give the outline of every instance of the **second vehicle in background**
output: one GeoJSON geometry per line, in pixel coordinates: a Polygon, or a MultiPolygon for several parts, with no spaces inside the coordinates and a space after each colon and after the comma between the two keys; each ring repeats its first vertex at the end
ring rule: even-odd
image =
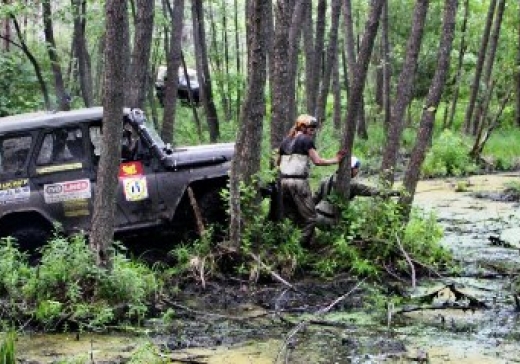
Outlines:
{"type": "MultiPolygon", "coordinates": [[[[190,90],[192,103],[196,106],[198,106],[200,102],[200,89],[196,71],[187,67],[186,72],[188,77],[187,78],[183,67],[179,67],[178,72],[178,79],[179,79],[177,95],[180,100],[183,104],[190,105],[190,90]]],[[[157,97],[162,107],[164,105],[165,87],[167,68],[166,66],[159,66],[155,85],[157,97]]]]}

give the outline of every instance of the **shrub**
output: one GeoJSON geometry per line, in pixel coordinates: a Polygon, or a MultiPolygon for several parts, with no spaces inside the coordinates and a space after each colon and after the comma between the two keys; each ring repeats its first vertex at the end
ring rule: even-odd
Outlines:
{"type": "Polygon", "coordinates": [[[456,135],[451,131],[446,129],[434,140],[433,145],[427,155],[422,168],[422,172],[424,177],[447,176],[459,176],[468,174],[476,171],[477,167],[473,162],[469,156],[469,147],[462,138],[456,135]]]}

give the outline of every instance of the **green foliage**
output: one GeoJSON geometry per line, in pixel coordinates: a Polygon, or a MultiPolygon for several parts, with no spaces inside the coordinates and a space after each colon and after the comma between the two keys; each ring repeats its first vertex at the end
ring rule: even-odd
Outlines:
{"type": "Polygon", "coordinates": [[[20,252],[15,241],[10,237],[0,239],[0,295],[6,295],[13,300],[20,298],[20,289],[30,276],[31,271],[27,263],[27,257],[25,253],[20,252]]]}
{"type": "Polygon", "coordinates": [[[0,281],[3,291],[12,299],[23,302],[27,313],[33,315],[35,321],[51,331],[65,317],[71,317],[83,327],[100,328],[116,319],[142,319],[147,311],[147,305],[162,286],[161,281],[152,270],[143,264],[126,258],[123,249],[116,244],[113,254],[113,268],[108,272],[96,266],[94,258],[83,236],[79,235],[67,239],[56,234],[41,251],[41,258],[38,266],[29,268],[26,255],[20,252],[10,239],[1,239],[0,244],[0,281]]]}
{"type": "Polygon", "coordinates": [[[130,359],[128,362],[130,364],[140,364],[144,363],[151,364],[166,364],[172,362],[166,358],[161,356],[160,350],[153,343],[149,342],[139,346],[138,348],[134,350],[130,359]]]}
{"type": "Polygon", "coordinates": [[[483,152],[483,156],[489,156],[493,160],[494,168],[498,170],[509,170],[518,167],[520,164],[520,145],[517,140],[520,140],[520,130],[514,126],[510,128],[506,128],[502,130],[498,130],[494,131],[485,146],[483,152]]]}
{"type": "Polygon", "coordinates": [[[398,274],[406,272],[409,267],[399,247],[399,242],[408,254],[416,260],[434,267],[440,266],[444,267],[451,264],[451,256],[439,243],[443,235],[443,231],[437,223],[434,215],[422,213],[418,210],[414,210],[408,223],[402,224],[399,204],[392,200],[371,198],[352,201],[348,206],[342,205],[342,217],[339,225],[331,229],[320,230],[317,239],[319,245],[324,247],[325,254],[314,257],[313,266],[318,273],[323,276],[330,276],[342,271],[348,271],[357,276],[365,276],[378,277],[385,266],[390,267],[398,274]]]}
{"type": "Polygon", "coordinates": [[[432,148],[428,153],[422,167],[422,172],[425,177],[444,176],[462,176],[476,171],[477,167],[473,162],[469,156],[469,147],[461,137],[456,135],[451,131],[446,129],[434,140],[432,148]]]}
{"type": "Polygon", "coordinates": [[[4,54],[0,57],[0,73],[3,77],[0,77],[0,117],[17,114],[31,110],[36,110],[42,106],[42,99],[40,95],[40,91],[37,87],[37,81],[32,67],[23,55],[18,52],[12,52],[4,54]]]}
{"type": "Polygon", "coordinates": [[[16,352],[15,347],[16,335],[14,331],[9,331],[5,336],[2,341],[0,345],[0,363],[5,364],[16,364],[16,352]]]}

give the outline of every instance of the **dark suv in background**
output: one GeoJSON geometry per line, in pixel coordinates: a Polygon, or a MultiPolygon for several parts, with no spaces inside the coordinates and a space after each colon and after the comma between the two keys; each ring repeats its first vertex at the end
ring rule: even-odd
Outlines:
{"type": "MultiPolygon", "coordinates": [[[[99,158],[102,153],[101,146],[103,110],[99,107],[64,112],[26,114],[0,118],[0,236],[12,236],[18,239],[19,243],[30,248],[42,245],[57,223],[66,234],[82,231],[88,234],[91,224],[99,158]]],[[[133,233],[156,228],[174,230],[195,228],[195,221],[192,206],[188,197],[188,187],[192,190],[206,223],[222,223],[225,219],[225,205],[220,197],[220,191],[227,186],[228,174],[235,145],[229,143],[173,148],[163,142],[155,131],[147,123],[142,111],[138,109],[125,109],[121,125],[121,135],[122,151],[117,192],[115,227],[116,234],[133,233]]]]}
{"type": "MultiPolygon", "coordinates": [[[[186,72],[188,76],[187,79],[183,68],[182,67],[178,69],[178,85],[177,96],[183,105],[190,105],[190,89],[191,91],[192,101],[195,106],[200,106],[200,87],[196,71],[192,69],[188,68],[186,72]]],[[[155,85],[157,97],[162,107],[164,105],[165,86],[167,67],[165,66],[160,66],[157,73],[157,77],[155,85]]]]}

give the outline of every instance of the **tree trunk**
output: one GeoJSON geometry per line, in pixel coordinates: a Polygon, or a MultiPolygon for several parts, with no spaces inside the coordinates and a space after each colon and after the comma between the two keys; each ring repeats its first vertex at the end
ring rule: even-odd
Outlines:
{"type": "Polygon", "coordinates": [[[306,112],[311,115],[315,113],[316,92],[312,92],[316,79],[314,72],[315,48],[312,14],[312,3],[306,10],[304,14],[302,31],[303,35],[303,48],[305,63],[305,90],[306,112]]]}
{"type": "Polygon", "coordinates": [[[92,226],[90,237],[90,247],[95,254],[98,266],[109,269],[111,265],[110,249],[112,242],[114,230],[114,217],[116,206],[116,193],[118,182],[118,174],[121,151],[121,146],[119,142],[113,143],[121,139],[122,112],[124,104],[124,86],[127,66],[126,64],[128,51],[123,48],[128,46],[127,39],[128,29],[124,29],[128,26],[127,15],[127,1],[113,0],[107,0],[105,5],[106,21],[106,44],[104,57],[105,65],[103,105],[104,109],[103,121],[102,154],[100,159],[93,211],[92,226]]]}
{"type": "MultiPolygon", "coordinates": [[[[516,97],[516,124],[520,129],[520,21],[517,27],[517,48],[516,71],[516,87],[515,91],[516,97]]],[[[520,19],[520,6],[517,13],[518,19],[520,19]]]]}
{"type": "Polygon", "coordinates": [[[370,12],[367,19],[363,36],[357,60],[354,69],[350,70],[350,76],[352,80],[349,92],[347,110],[345,121],[345,129],[342,138],[342,146],[346,153],[344,158],[340,164],[337,183],[339,193],[344,197],[349,196],[350,192],[350,181],[351,177],[350,170],[350,161],[356,128],[356,122],[362,103],[361,103],[370,60],[379,25],[380,17],[385,0],[372,0],[370,12]]]}
{"type": "Polygon", "coordinates": [[[289,95],[289,47],[289,38],[292,15],[294,7],[294,0],[281,1],[279,0],[275,7],[275,18],[274,41],[272,48],[270,67],[273,69],[270,73],[271,99],[271,149],[276,149],[279,145],[289,125],[293,121],[289,120],[290,114],[288,98],[294,98],[294,95],[289,95]]]}
{"type": "MultiPolygon", "coordinates": [[[[0,22],[1,27],[0,28],[2,31],[1,30],[0,34],[3,34],[2,42],[2,46],[0,48],[1,49],[5,52],[9,52],[10,51],[11,29],[10,17],[6,17],[0,20],[0,22]]],[[[2,3],[8,5],[10,2],[10,0],[2,0],[2,3]]]]}
{"type": "Polygon", "coordinates": [[[241,121],[235,148],[235,156],[232,162],[230,190],[231,219],[230,228],[230,241],[237,250],[240,246],[241,226],[242,219],[240,207],[240,182],[250,183],[252,177],[260,168],[263,121],[265,114],[265,103],[264,92],[266,80],[267,54],[266,24],[271,2],[264,0],[251,0],[247,9],[248,59],[248,74],[247,89],[243,106],[241,112],[241,121]]]}
{"type": "Polygon", "coordinates": [[[389,1],[387,0],[384,6],[382,18],[382,36],[383,68],[383,90],[384,124],[385,130],[387,130],[390,123],[391,117],[391,78],[392,74],[390,54],[389,28],[388,9],[389,1]]]}
{"type": "Polygon", "coordinates": [[[321,78],[321,82],[315,115],[320,122],[324,122],[326,117],[326,105],[330,87],[331,77],[333,66],[336,61],[339,24],[342,4],[341,0],[332,0],[331,5],[331,24],[329,32],[329,37],[326,55],[326,59],[324,63],[324,68],[323,77],[321,78]]]}
{"type": "Polygon", "coordinates": [[[455,24],[458,4],[458,0],[446,0],[443,19],[443,32],[439,47],[438,56],[437,68],[426,99],[416,140],[406,172],[403,182],[406,193],[400,198],[399,202],[403,207],[403,215],[407,221],[410,213],[415,191],[420,175],[421,167],[424,160],[432,138],[436,112],[438,108],[449,70],[450,58],[455,31],[455,24]]]}
{"type": "MultiPolygon", "coordinates": [[[[351,0],[343,0],[344,14],[344,24],[347,67],[352,75],[356,62],[356,48],[352,12],[351,0]]],[[[356,132],[360,131],[360,134],[365,140],[367,136],[364,114],[364,96],[361,94],[361,104],[359,108],[359,115],[356,116],[356,125],[361,128],[355,127],[356,132]]],[[[350,90],[352,87],[352,77],[347,76],[349,92],[350,97],[350,90]]]]}
{"type": "Polygon", "coordinates": [[[93,84],[91,70],[90,56],[88,52],[87,41],[85,36],[86,20],[87,12],[86,10],[87,4],[86,0],[72,0],[73,24],[73,53],[77,59],[79,82],[82,98],[86,107],[90,107],[94,104],[93,93],[93,84]]]}
{"type": "Polygon", "coordinates": [[[333,106],[333,124],[335,130],[341,130],[341,116],[342,112],[341,93],[341,87],[339,67],[340,60],[335,56],[335,61],[333,66],[332,79],[333,106]]]}
{"type": "Polygon", "coordinates": [[[164,99],[164,110],[162,127],[161,132],[161,137],[165,142],[174,144],[174,131],[177,100],[177,93],[179,80],[178,73],[181,65],[182,39],[182,34],[184,18],[184,0],[175,0],[173,10],[168,0],[166,4],[170,18],[171,32],[169,40],[169,45],[166,53],[167,57],[166,61],[167,67],[167,71],[165,83],[164,99]]]}
{"type": "Polygon", "coordinates": [[[464,7],[464,14],[460,32],[461,34],[461,38],[459,50],[455,80],[454,93],[451,102],[451,107],[450,112],[446,126],[448,128],[452,128],[457,108],[458,99],[460,90],[461,77],[462,73],[464,56],[467,48],[466,41],[466,36],[467,24],[469,16],[469,0],[465,0],[464,7]]]}
{"type": "Polygon", "coordinates": [[[311,6],[311,0],[297,0],[293,11],[290,30],[289,31],[289,37],[288,41],[289,45],[289,51],[288,60],[289,64],[288,69],[288,86],[287,95],[295,95],[288,98],[288,120],[294,120],[296,117],[296,83],[298,67],[299,64],[298,59],[302,31],[303,17],[306,11],[306,8],[311,6]]]}
{"type": "Polygon", "coordinates": [[[147,84],[147,73],[149,68],[153,29],[154,27],[154,0],[137,0],[136,3],[135,31],[129,71],[128,86],[124,88],[127,92],[126,96],[127,106],[134,108],[143,108],[146,96],[147,84]]]}
{"type": "Polygon", "coordinates": [[[66,92],[62,73],[60,59],[57,51],[53,28],[52,16],[52,12],[50,0],[42,0],[42,10],[44,22],[44,31],[47,50],[51,63],[51,67],[53,72],[56,96],[57,98],[57,106],[58,110],[65,111],[70,110],[70,103],[71,99],[69,94],[66,92]]]}
{"type": "Polygon", "coordinates": [[[485,64],[483,69],[482,84],[484,87],[485,95],[479,99],[477,103],[478,105],[477,110],[472,125],[473,135],[477,135],[481,125],[486,116],[484,110],[485,106],[483,100],[490,99],[491,95],[486,95],[492,92],[490,89],[491,78],[495,61],[496,52],[497,50],[506,1],[504,0],[499,0],[497,7],[497,12],[495,17],[492,31],[490,36],[489,47],[489,51],[485,60],[485,64]]]}
{"type": "Polygon", "coordinates": [[[413,87],[419,54],[421,46],[426,16],[429,6],[429,0],[418,0],[415,7],[411,32],[408,40],[405,60],[400,74],[396,92],[396,98],[392,106],[391,119],[388,130],[381,168],[381,177],[391,186],[394,181],[394,171],[397,161],[401,137],[404,127],[404,118],[406,110],[412,99],[413,93],[413,87]]]}
{"type": "Polygon", "coordinates": [[[480,83],[488,45],[492,25],[496,6],[497,0],[491,0],[490,3],[487,16],[484,30],[482,36],[481,43],[478,55],[477,63],[475,67],[475,74],[472,85],[470,89],[470,96],[466,110],[464,122],[464,129],[465,133],[469,134],[472,126],[473,114],[477,98],[480,88],[480,83]]]}
{"type": "MultiPolygon", "coordinates": [[[[318,0],[316,22],[316,27],[314,43],[312,54],[313,58],[309,64],[309,72],[306,73],[309,78],[306,83],[308,90],[306,90],[307,96],[307,112],[311,115],[316,115],[316,110],[317,102],[319,95],[319,88],[321,76],[323,73],[323,65],[325,36],[327,0],[318,0]]],[[[312,23],[312,10],[309,16],[312,23]]]]}
{"type": "Polygon", "coordinates": [[[192,11],[194,38],[196,57],[197,71],[200,88],[200,94],[206,115],[210,140],[212,142],[216,142],[220,137],[218,116],[213,97],[211,81],[211,77],[209,69],[206,42],[206,38],[204,22],[204,17],[202,0],[193,0],[192,5],[192,11]]]}

